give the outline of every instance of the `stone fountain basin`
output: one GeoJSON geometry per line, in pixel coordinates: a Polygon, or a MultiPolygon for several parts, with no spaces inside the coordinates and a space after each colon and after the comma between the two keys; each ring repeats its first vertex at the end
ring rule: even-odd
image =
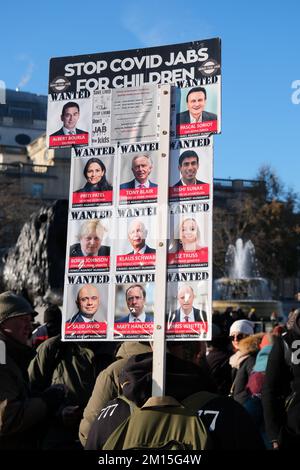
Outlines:
{"type": "Polygon", "coordinates": [[[270,316],[273,311],[277,312],[279,317],[283,315],[282,303],[280,301],[272,300],[256,300],[233,299],[229,300],[213,300],[213,310],[217,310],[222,313],[229,307],[231,307],[236,310],[236,309],[241,308],[247,316],[251,308],[255,308],[256,312],[257,319],[270,320],[270,316]]]}

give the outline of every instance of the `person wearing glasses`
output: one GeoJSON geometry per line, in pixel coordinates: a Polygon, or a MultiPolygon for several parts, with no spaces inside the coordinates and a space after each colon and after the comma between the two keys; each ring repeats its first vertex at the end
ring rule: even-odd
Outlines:
{"type": "Polygon", "coordinates": [[[248,320],[245,320],[241,319],[243,320],[238,320],[233,323],[230,328],[230,332],[229,335],[232,345],[234,352],[236,352],[239,348],[238,346],[240,341],[250,335],[254,335],[254,326],[252,322],[248,320]]]}
{"type": "Polygon", "coordinates": [[[263,333],[254,334],[254,325],[250,320],[236,320],[231,326],[230,331],[230,337],[234,351],[234,354],[230,357],[229,362],[232,368],[232,384],[230,394],[236,401],[243,405],[244,405],[249,397],[249,393],[246,388],[247,383],[255,363],[257,353],[259,352],[259,346],[263,336],[263,333]]]}

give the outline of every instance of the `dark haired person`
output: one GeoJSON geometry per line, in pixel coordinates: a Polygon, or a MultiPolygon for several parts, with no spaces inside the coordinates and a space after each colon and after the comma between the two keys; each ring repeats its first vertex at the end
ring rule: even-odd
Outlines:
{"type": "Polygon", "coordinates": [[[56,305],[49,305],[44,312],[44,323],[35,329],[32,333],[32,345],[36,348],[43,342],[47,339],[56,335],[60,334],[61,330],[61,323],[62,317],[60,308],[56,305]]]}
{"type": "Polygon", "coordinates": [[[64,105],[62,109],[61,120],[63,122],[63,126],[57,131],[50,135],[52,136],[69,135],[88,134],[87,132],[76,127],[78,121],[80,117],[80,110],[79,105],[75,102],[69,102],[64,105]]]}
{"type": "Polygon", "coordinates": [[[197,179],[196,175],[199,168],[199,159],[198,155],[195,151],[191,150],[186,150],[180,155],[178,163],[178,167],[180,174],[181,178],[173,187],[183,186],[187,186],[197,184],[205,184],[204,182],[197,179]]]}
{"type": "Polygon", "coordinates": [[[203,110],[205,109],[207,96],[205,88],[201,87],[193,87],[188,93],[186,99],[187,107],[187,111],[182,112],[177,114],[177,125],[182,124],[186,124],[217,120],[217,115],[213,113],[205,111],[203,110]]]}
{"type": "Polygon", "coordinates": [[[113,189],[111,185],[108,182],[106,178],[106,168],[104,164],[100,159],[96,158],[90,158],[86,164],[83,173],[87,181],[83,188],[76,191],[76,193],[82,192],[105,191],[109,191],[113,189]]]}
{"type": "Polygon", "coordinates": [[[146,291],[142,285],[137,284],[128,288],[126,292],[126,301],[129,312],[129,314],[124,317],[120,318],[116,323],[146,322],[153,322],[153,315],[149,312],[145,312],[146,291]]]}

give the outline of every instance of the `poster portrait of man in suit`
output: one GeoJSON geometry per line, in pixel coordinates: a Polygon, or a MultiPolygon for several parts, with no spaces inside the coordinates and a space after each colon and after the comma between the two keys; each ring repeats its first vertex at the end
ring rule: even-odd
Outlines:
{"type": "Polygon", "coordinates": [[[177,114],[176,121],[177,125],[184,124],[188,124],[209,121],[213,121],[217,120],[217,115],[213,113],[206,111],[205,110],[207,95],[206,89],[203,87],[194,87],[189,90],[186,97],[186,102],[187,110],[177,114]]]}

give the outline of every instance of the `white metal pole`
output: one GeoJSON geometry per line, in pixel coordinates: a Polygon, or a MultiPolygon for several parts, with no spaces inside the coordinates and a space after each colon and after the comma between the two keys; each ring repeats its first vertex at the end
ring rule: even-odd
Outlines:
{"type": "Polygon", "coordinates": [[[166,345],[165,336],[166,296],[167,258],[168,224],[168,199],[169,177],[169,160],[170,138],[170,123],[171,85],[162,85],[160,88],[160,125],[159,148],[158,187],[158,204],[157,227],[155,286],[154,313],[153,350],[152,396],[163,396],[165,391],[165,367],[166,345]]]}

